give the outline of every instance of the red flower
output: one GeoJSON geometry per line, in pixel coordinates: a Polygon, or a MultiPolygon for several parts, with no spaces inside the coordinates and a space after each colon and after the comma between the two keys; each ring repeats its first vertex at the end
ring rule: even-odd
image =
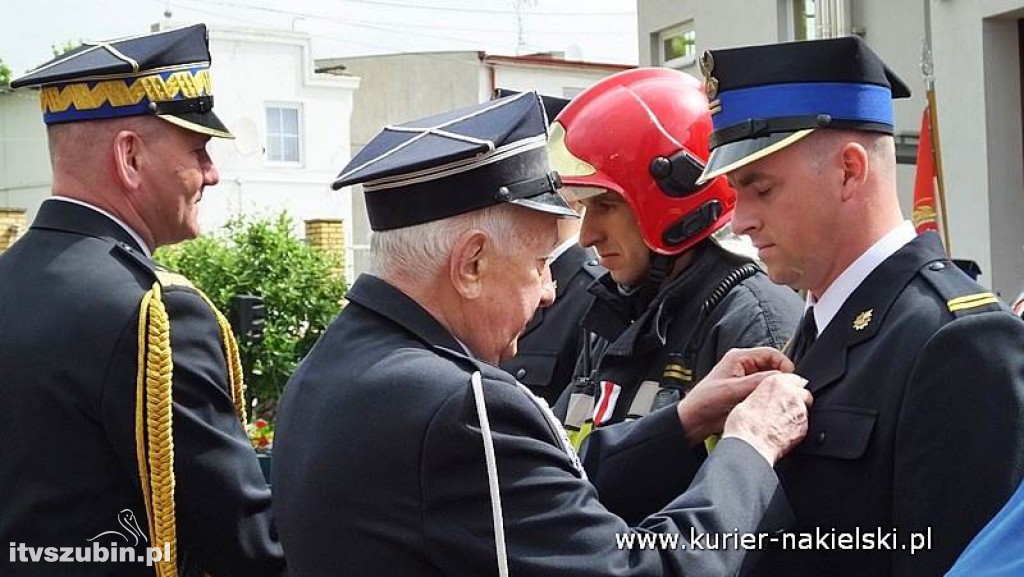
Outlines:
{"type": "Polygon", "coordinates": [[[268,425],[267,421],[263,419],[256,419],[254,423],[255,427],[261,429],[267,427],[268,425]]]}

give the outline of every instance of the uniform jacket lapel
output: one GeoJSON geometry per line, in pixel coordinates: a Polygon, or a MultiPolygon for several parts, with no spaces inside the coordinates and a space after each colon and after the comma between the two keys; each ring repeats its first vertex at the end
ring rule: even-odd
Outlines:
{"type": "Polygon", "coordinates": [[[796,372],[808,380],[808,391],[817,394],[843,377],[846,371],[849,351],[859,344],[870,340],[877,334],[885,322],[888,311],[910,281],[921,267],[933,261],[945,258],[941,245],[935,235],[927,234],[916,238],[887,259],[872,272],[850,296],[797,366],[796,372]]]}

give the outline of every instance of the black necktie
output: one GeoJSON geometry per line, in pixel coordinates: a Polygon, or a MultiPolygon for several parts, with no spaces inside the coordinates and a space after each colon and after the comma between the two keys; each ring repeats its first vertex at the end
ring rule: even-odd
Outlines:
{"type": "Polygon", "coordinates": [[[799,330],[794,337],[792,345],[790,348],[789,357],[796,364],[803,357],[814,342],[817,336],[817,329],[815,320],[813,307],[808,307],[801,322],[799,330]]]}

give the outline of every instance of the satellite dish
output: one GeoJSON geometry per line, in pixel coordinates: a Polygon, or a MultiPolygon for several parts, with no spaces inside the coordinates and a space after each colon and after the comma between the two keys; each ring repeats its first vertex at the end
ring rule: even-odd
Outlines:
{"type": "Polygon", "coordinates": [[[260,141],[259,132],[256,123],[250,118],[243,118],[227,124],[235,137],[233,141],[236,150],[240,156],[245,157],[257,154],[262,154],[263,148],[260,141]]]}

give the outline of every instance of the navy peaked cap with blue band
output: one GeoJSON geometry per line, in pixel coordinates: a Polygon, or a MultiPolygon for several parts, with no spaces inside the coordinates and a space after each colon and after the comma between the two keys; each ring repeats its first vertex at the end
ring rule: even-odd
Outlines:
{"type": "Polygon", "coordinates": [[[13,88],[40,87],[45,124],[53,124],[151,114],[189,130],[217,137],[232,138],[230,132],[213,112],[213,97],[209,72],[210,62],[207,29],[202,23],[184,28],[102,42],[89,42],[44,64],[10,83],[13,88]]]}
{"type": "Polygon", "coordinates": [[[371,228],[376,231],[395,229],[437,220],[506,202],[564,217],[578,217],[558,191],[561,185],[557,175],[549,167],[546,150],[547,124],[540,98],[535,92],[526,92],[395,126],[387,126],[354,157],[331,185],[335,189],[362,183],[371,228]]]}
{"type": "Polygon", "coordinates": [[[858,36],[706,51],[700,62],[710,105],[714,129],[710,139],[711,155],[699,182],[706,181],[762,158],[795,142],[819,128],[850,129],[893,134],[892,99],[910,97],[910,90],[858,36]]]}

